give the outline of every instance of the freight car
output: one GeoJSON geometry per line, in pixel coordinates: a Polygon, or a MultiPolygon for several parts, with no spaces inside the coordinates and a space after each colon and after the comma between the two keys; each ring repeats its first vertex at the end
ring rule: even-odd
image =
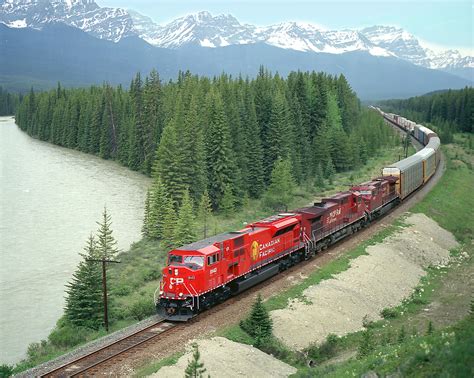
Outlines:
{"type": "Polygon", "coordinates": [[[158,313],[168,320],[185,321],[220,302],[247,289],[312,256],[349,235],[368,225],[407,197],[430,179],[439,163],[439,139],[433,131],[397,115],[384,113],[379,108],[375,108],[385,118],[399,127],[410,132],[426,147],[414,155],[383,169],[381,177],[352,187],[347,191],[336,194],[310,206],[279,214],[248,225],[243,229],[218,235],[180,247],[169,252],[167,265],[162,272],[162,280],[155,294],[155,303],[158,313]]]}

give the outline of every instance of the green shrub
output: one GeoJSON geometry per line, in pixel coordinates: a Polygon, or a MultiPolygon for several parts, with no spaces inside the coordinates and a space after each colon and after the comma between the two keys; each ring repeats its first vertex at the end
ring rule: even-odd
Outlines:
{"type": "Polygon", "coordinates": [[[394,308],[384,308],[381,312],[381,316],[385,319],[397,318],[399,315],[399,311],[398,311],[394,308]]]}
{"type": "Polygon", "coordinates": [[[153,303],[148,297],[142,297],[131,305],[128,309],[128,312],[131,317],[139,321],[145,318],[154,314],[155,310],[153,303]]]}
{"type": "Polygon", "coordinates": [[[308,357],[315,361],[321,362],[329,359],[335,356],[337,351],[337,347],[340,339],[337,335],[333,334],[329,334],[326,339],[325,342],[318,346],[315,345],[311,346],[307,349],[308,357]]]}
{"type": "Polygon", "coordinates": [[[65,325],[57,326],[50,334],[48,338],[52,345],[61,348],[66,348],[70,347],[75,346],[86,341],[89,330],[71,325],[67,324],[65,325]]]}
{"type": "Polygon", "coordinates": [[[0,365],[0,378],[4,378],[9,377],[12,375],[13,375],[13,366],[7,365],[8,364],[4,364],[0,365]]]}

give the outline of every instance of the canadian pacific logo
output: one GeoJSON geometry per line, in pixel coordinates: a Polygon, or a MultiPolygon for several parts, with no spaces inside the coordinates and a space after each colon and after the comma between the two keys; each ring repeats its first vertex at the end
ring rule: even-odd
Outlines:
{"type": "Polygon", "coordinates": [[[252,260],[256,261],[258,259],[259,253],[259,245],[258,241],[253,241],[251,245],[251,254],[252,260]]]}

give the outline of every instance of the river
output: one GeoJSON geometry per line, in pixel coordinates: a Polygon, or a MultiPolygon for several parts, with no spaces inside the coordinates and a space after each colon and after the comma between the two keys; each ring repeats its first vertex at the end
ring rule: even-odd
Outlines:
{"type": "Polygon", "coordinates": [[[80,259],[80,254],[90,233],[97,230],[96,221],[100,220],[105,204],[112,217],[112,228],[120,249],[125,250],[140,237],[145,195],[150,182],[147,177],[129,170],[111,161],[107,161],[84,153],[59,147],[33,139],[18,129],[12,117],[0,117],[0,363],[15,363],[25,356],[28,344],[45,339],[63,312],[65,284],[69,281],[80,259]]]}

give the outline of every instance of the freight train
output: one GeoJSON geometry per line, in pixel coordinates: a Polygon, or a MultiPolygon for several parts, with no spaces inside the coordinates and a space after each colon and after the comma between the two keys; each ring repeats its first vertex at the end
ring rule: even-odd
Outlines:
{"type": "Polygon", "coordinates": [[[374,108],[388,121],[409,133],[425,147],[414,155],[384,168],[381,176],[368,182],[353,186],[349,190],[336,194],[310,206],[275,215],[248,225],[241,230],[224,233],[180,247],[169,252],[167,265],[162,272],[162,280],[155,293],[155,304],[158,314],[169,320],[186,321],[201,312],[275,275],[304,260],[308,259],[342,239],[356,232],[391,209],[427,182],[433,175],[440,161],[440,140],[432,130],[397,115],[383,112],[379,108],[374,108]]]}

